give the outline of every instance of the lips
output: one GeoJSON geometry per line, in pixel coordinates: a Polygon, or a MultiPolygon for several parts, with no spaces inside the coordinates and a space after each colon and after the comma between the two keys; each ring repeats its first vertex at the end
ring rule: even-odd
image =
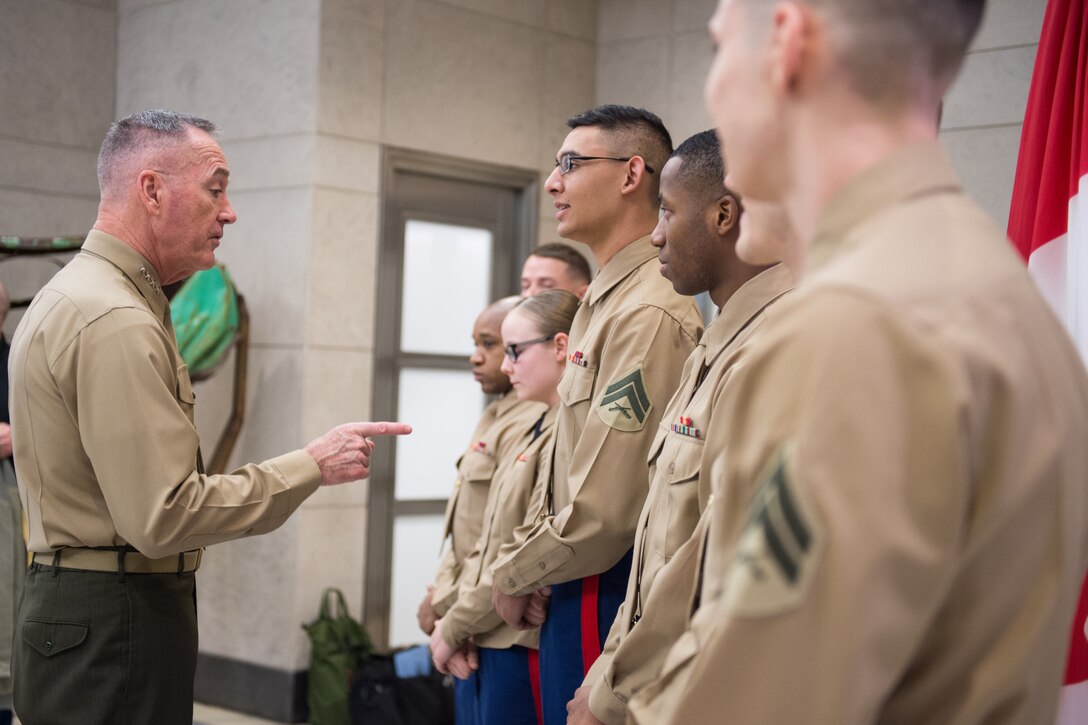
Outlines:
{"type": "Polygon", "coordinates": [[[570,206],[559,202],[555,202],[554,205],[556,209],[556,215],[557,219],[562,217],[569,210],[570,206]]]}

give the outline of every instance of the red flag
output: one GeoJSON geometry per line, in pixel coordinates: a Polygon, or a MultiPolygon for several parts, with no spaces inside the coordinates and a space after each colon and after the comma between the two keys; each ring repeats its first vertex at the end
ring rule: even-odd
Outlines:
{"type": "MultiPolygon", "coordinates": [[[[1083,358],[1088,359],[1088,11],[1085,0],[1048,0],[1024,122],[1007,234],[1024,257],[1042,292],[1065,323],[1083,358]]],[[[1088,723],[1088,640],[1085,629],[1088,618],[1088,581],[1086,577],[1072,630],[1059,722],[1065,725],[1088,723]]]]}

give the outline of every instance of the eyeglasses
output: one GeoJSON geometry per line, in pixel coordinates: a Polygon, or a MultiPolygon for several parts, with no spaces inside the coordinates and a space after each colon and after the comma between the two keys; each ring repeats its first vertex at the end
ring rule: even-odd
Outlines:
{"type": "Polygon", "coordinates": [[[516,363],[520,355],[522,355],[527,347],[536,344],[547,342],[554,339],[554,334],[525,341],[512,343],[505,346],[504,350],[506,355],[512,362],[516,363]]]}
{"type": "MultiPolygon", "coordinates": [[[[556,161],[555,166],[559,168],[561,175],[567,175],[574,167],[574,162],[593,160],[609,160],[627,162],[635,156],[621,157],[597,156],[589,156],[569,154],[565,154],[556,161]]],[[[648,173],[654,173],[654,169],[649,165],[645,163],[645,168],[648,173]]]]}

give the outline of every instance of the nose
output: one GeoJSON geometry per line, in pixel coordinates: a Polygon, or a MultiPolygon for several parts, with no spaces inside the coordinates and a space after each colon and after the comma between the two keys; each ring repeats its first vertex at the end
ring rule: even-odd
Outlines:
{"type": "Polygon", "coordinates": [[[504,354],[502,362],[500,367],[500,371],[509,377],[514,371],[514,365],[508,356],[504,354]]]}
{"type": "Polygon", "coordinates": [[[229,201],[224,193],[224,206],[219,215],[220,221],[225,224],[231,224],[237,222],[237,215],[229,201]]]}
{"type": "Polygon", "coordinates": [[[562,186],[562,177],[558,166],[556,166],[549,175],[546,180],[546,188],[547,192],[554,195],[560,193],[562,186]]]}
{"type": "Polygon", "coordinates": [[[470,365],[475,366],[482,365],[485,360],[484,356],[479,346],[476,346],[472,355],[468,358],[470,365]]]}
{"type": "Polygon", "coordinates": [[[663,248],[666,243],[666,224],[664,216],[661,216],[651,235],[651,243],[658,248],[663,248]]]}

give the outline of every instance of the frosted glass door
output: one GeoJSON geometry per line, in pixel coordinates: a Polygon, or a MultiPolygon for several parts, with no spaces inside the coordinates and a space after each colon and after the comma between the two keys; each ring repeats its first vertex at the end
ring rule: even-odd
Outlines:
{"type": "Polygon", "coordinates": [[[393,647],[427,642],[428,638],[418,627],[416,616],[418,606],[426,591],[426,584],[432,581],[439,559],[438,543],[441,537],[444,515],[402,515],[395,518],[393,536],[390,630],[389,644],[393,647]]]}
{"type": "Polygon", "coordinates": [[[461,355],[469,356],[472,352],[471,331],[476,316],[489,303],[491,270],[492,233],[486,229],[409,219],[405,226],[404,278],[402,303],[401,348],[404,352],[461,355]]]}
{"type": "Polygon", "coordinates": [[[486,402],[479,385],[468,371],[407,368],[400,372],[398,420],[413,421],[413,434],[398,440],[396,460],[396,500],[446,499],[450,494],[455,476],[455,463],[468,444],[470,437],[486,402]]]}

